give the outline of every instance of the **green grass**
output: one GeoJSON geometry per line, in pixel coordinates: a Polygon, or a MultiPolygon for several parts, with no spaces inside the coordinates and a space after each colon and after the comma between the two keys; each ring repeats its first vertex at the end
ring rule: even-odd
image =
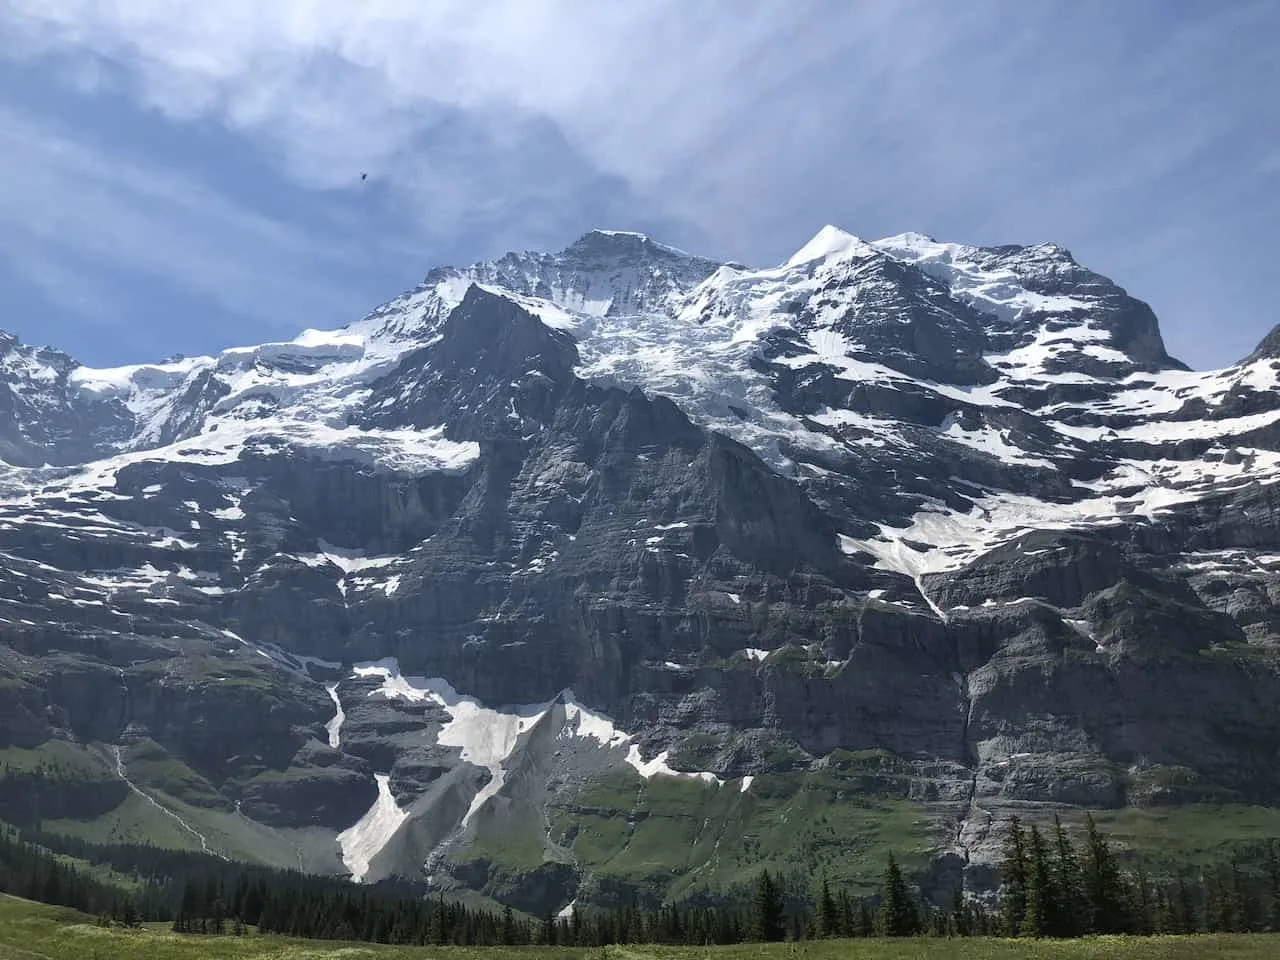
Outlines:
{"type": "Polygon", "coordinates": [[[489,861],[516,871],[536,870],[548,857],[547,846],[543,838],[544,827],[536,812],[526,807],[517,807],[513,810],[479,818],[474,838],[467,847],[465,859],[489,861]]]}
{"type": "Polygon", "coordinates": [[[282,679],[252,660],[241,661],[234,658],[195,653],[164,660],[153,660],[133,667],[133,672],[141,677],[154,676],[157,680],[164,676],[176,676],[188,682],[204,685],[216,685],[221,689],[229,690],[238,687],[245,687],[255,690],[272,691],[288,685],[288,681],[282,679]]]}
{"type": "Polygon", "coordinates": [[[31,748],[6,747],[0,749],[0,771],[8,770],[14,773],[30,773],[43,772],[48,779],[63,779],[75,781],[102,780],[114,779],[114,774],[103,759],[89,752],[83,745],[57,739],[51,739],[37,747],[31,748]]]}
{"type": "MultiPolygon", "coordinates": [[[[252,821],[233,811],[194,806],[148,786],[147,793],[205,837],[211,852],[244,862],[325,872],[337,866],[337,844],[320,830],[278,830],[252,821]]],[[[99,843],[141,844],[174,850],[201,852],[200,840],[174,819],[134,792],[130,790],[118,806],[93,819],[46,819],[41,827],[49,832],[99,843]]]]}
{"type": "Polygon", "coordinates": [[[1131,850],[1156,863],[1165,863],[1202,865],[1227,859],[1234,850],[1244,846],[1264,843],[1280,836],[1280,809],[1232,804],[1193,804],[1167,807],[1137,808],[1095,812],[1094,817],[1104,835],[1125,849],[1131,850]]]}
{"type": "Polygon", "coordinates": [[[135,743],[123,751],[123,757],[130,779],[140,787],[150,790],[154,789],[190,804],[203,807],[229,807],[228,802],[219,796],[214,786],[180,760],[172,756],[159,744],[148,738],[135,743]]]}
{"type": "Polygon", "coordinates": [[[101,816],[88,820],[66,818],[44,820],[41,827],[47,831],[94,842],[113,844],[147,844],[164,849],[199,852],[201,848],[197,839],[183,829],[176,821],[160,812],[143,798],[130,791],[119,805],[101,816]]]}
{"type": "Polygon", "coordinates": [[[1280,954],[1280,936],[1250,935],[1141,938],[1100,938],[1077,941],[928,940],[867,940],[698,948],[632,946],[601,949],[553,948],[427,948],[296,940],[252,935],[241,937],[176,936],[158,924],[136,931],[98,928],[91,918],[63,908],[51,907],[0,895],[0,960],[235,960],[403,960],[432,957],[453,960],[547,960],[835,960],[1268,960],[1280,954]]]}
{"type": "Polygon", "coordinates": [[[600,881],[614,880],[643,887],[665,899],[680,899],[705,891],[723,893],[748,886],[762,868],[811,877],[825,870],[833,882],[848,886],[856,893],[870,893],[878,882],[886,857],[892,850],[909,870],[926,867],[936,821],[924,806],[890,795],[865,792],[865,778],[834,773],[760,776],[744,794],[736,781],[717,788],[693,780],[661,778],[646,781],[625,772],[600,780],[553,814],[553,835],[564,837],[579,865],[600,881]]]}

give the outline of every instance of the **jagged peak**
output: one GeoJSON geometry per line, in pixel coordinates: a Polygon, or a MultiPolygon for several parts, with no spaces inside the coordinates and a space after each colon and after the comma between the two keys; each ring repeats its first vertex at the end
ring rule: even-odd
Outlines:
{"type": "Polygon", "coordinates": [[[638,253],[656,254],[661,256],[694,259],[701,259],[679,248],[655,240],[646,234],[638,232],[597,228],[587,232],[563,251],[561,255],[584,254],[609,254],[624,255],[638,253]]]}
{"type": "Polygon", "coordinates": [[[860,238],[834,225],[826,224],[815,235],[786,261],[785,266],[789,268],[803,265],[818,260],[824,260],[835,257],[839,258],[849,256],[866,256],[876,252],[874,248],[860,238]]]}

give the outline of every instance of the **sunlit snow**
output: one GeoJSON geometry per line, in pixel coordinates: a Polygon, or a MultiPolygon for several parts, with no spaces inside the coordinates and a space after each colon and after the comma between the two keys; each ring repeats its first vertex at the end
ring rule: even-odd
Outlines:
{"type": "Polygon", "coordinates": [[[389,774],[375,774],[377,789],[377,798],[368,812],[353,826],[338,834],[337,840],[341,848],[343,861],[355,882],[363,881],[375,856],[384,849],[408,816],[408,811],[401,809],[397,804],[391,790],[389,774]]]}
{"type": "MultiPolygon", "coordinates": [[[[488,769],[491,778],[474,798],[461,823],[465,826],[490,798],[501,790],[506,776],[504,764],[515,749],[521,736],[538,723],[552,707],[555,701],[496,709],[486,707],[474,698],[459,694],[444,678],[403,677],[394,657],[355,665],[352,676],[380,679],[381,683],[371,694],[413,702],[431,702],[443,707],[451,719],[440,728],[437,743],[459,748],[461,760],[488,769]]],[[[560,695],[566,720],[559,736],[593,740],[602,748],[629,748],[624,760],[645,778],[661,775],[694,778],[709,782],[719,782],[713,773],[674,771],[667,762],[668,752],[664,751],[647,761],[642,759],[639,747],[607,717],[580,704],[569,690],[560,695]]]]}

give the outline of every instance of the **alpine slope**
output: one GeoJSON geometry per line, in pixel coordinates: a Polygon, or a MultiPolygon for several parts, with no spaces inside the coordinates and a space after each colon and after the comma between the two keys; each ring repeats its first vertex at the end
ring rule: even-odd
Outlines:
{"type": "MultiPolygon", "coordinates": [[[[1057,245],[975,247],[910,233],[868,242],[828,225],[784,263],[763,270],[694,256],[636,233],[595,230],[558,253],[515,253],[464,268],[433,268],[421,284],[338,331],[306,330],[292,340],[103,370],[0,333],[0,712],[15,748],[80,750],[105,783],[127,780],[129,790],[66,803],[70,819],[106,824],[126,793],[161,805],[217,853],[372,879],[396,875],[542,912],[626,895],[652,900],[734,889],[747,861],[722,845],[749,824],[778,864],[793,854],[776,817],[823,791],[912,805],[934,874],[989,885],[1001,819],[1053,811],[1196,804],[1210,798],[1280,806],[1277,646],[1280,591],[1280,336],[1227,370],[1196,371],[1168,356],[1152,309],[1057,245]],[[676,789],[701,827],[691,839],[664,820],[647,791],[676,789]],[[634,832],[661,828],[680,838],[651,870],[636,867],[634,832]],[[145,782],[167,763],[186,772],[145,782]]],[[[850,873],[864,868],[853,846],[835,853],[850,873]]]]}

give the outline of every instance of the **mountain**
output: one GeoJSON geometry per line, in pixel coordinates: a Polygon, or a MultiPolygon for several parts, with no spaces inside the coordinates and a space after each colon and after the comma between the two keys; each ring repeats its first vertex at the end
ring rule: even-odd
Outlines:
{"type": "Polygon", "coordinates": [[[764,864],[866,886],[892,849],[940,896],[957,881],[990,888],[1004,821],[1097,813],[1140,853],[1253,838],[1280,825],[1280,501],[1280,410],[1275,335],[1236,367],[1198,373],[1168,356],[1151,309],[1053,244],[978,248],[907,234],[869,243],[827,226],[785,263],[766,270],[698,258],[637,234],[594,230],[559,254],[519,253],[463,269],[434,268],[421,285],[342,329],[205,356],[103,370],[0,336],[0,820],[94,839],[149,842],[372,880],[397,874],[533,911],[732,895],[764,864]]]}

